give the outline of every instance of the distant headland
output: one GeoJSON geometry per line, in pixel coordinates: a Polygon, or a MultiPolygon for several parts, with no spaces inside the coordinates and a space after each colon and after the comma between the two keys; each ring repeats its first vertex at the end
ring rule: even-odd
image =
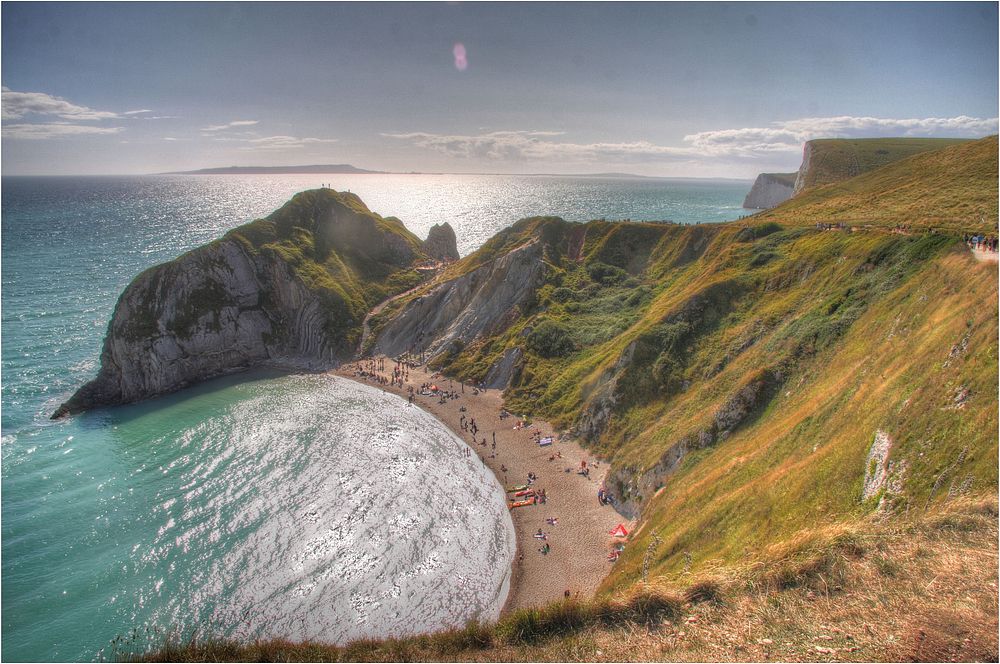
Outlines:
{"type": "Polygon", "coordinates": [[[187,171],[174,171],[160,174],[165,175],[205,175],[228,174],[242,175],[263,174],[387,174],[383,171],[377,171],[358,168],[348,164],[326,164],[324,165],[273,166],[236,166],[209,168],[187,171]]]}

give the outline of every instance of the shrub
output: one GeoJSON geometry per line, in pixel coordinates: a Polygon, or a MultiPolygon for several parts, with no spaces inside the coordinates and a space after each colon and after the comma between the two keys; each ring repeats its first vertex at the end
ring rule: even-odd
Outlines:
{"type": "Polygon", "coordinates": [[[774,222],[767,222],[757,225],[744,228],[739,231],[736,236],[736,240],[742,242],[752,241],[782,230],[781,226],[774,222]]]}
{"type": "Polygon", "coordinates": [[[571,339],[569,331],[564,325],[551,320],[544,320],[527,336],[527,345],[530,350],[543,357],[548,358],[565,356],[574,350],[574,345],[571,339]]]}
{"type": "Polygon", "coordinates": [[[683,379],[683,368],[680,364],[670,352],[665,352],[658,356],[653,364],[652,369],[653,375],[660,390],[671,395],[679,390],[683,379]]]}
{"type": "Polygon", "coordinates": [[[606,286],[620,283],[628,278],[628,274],[620,268],[600,262],[594,262],[587,266],[587,270],[588,274],[593,281],[606,286]]]}
{"type": "Polygon", "coordinates": [[[580,298],[580,294],[572,289],[565,287],[558,287],[553,290],[551,294],[551,299],[556,302],[561,303],[565,303],[573,301],[578,301],[580,298]]]}
{"type": "Polygon", "coordinates": [[[722,597],[722,588],[718,581],[712,579],[708,579],[693,584],[685,591],[684,596],[685,600],[690,603],[711,602],[716,603],[721,601],[722,597]]]}

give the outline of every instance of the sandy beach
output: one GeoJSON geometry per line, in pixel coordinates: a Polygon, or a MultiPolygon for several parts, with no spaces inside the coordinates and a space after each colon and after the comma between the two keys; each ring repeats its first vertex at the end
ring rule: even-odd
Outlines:
{"type": "MultiPolygon", "coordinates": [[[[511,509],[518,549],[512,567],[511,586],[503,612],[525,607],[540,606],[564,598],[566,592],[581,599],[591,597],[613,565],[607,558],[615,542],[623,542],[608,533],[620,523],[630,526],[610,505],[601,505],[597,494],[608,468],[571,440],[560,438],[545,421],[533,420],[527,428],[515,428],[521,417],[513,413],[501,420],[503,398],[500,390],[474,390],[472,386],[448,379],[424,368],[408,367],[408,378],[401,384],[381,384],[376,376],[362,376],[373,368],[370,359],[344,365],[332,373],[345,378],[375,384],[406,399],[412,386],[414,392],[413,403],[431,413],[467,443],[492,471],[505,488],[528,484],[529,472],[536,478],[529,488],[545,491],[545,502],[511,509]],[[442,404],[440,397],[419,395],[420,387],[425,384],[458,394],[458,398],[447,399],[442,404]],[[473,419],[478,427],[474,442],[471,430],[462,429],[463,420],[467,426],[473,419]],[[551,437],[555,441],[549,446],[539,446],[537,439],[551,437]],[[579,474],[584,461],[590,475],[579,474]],[[540,529],[545,536],[545,540],[534,537],[540,529]],[[549,547],[546,554],[541,550],[546,543],[549,547]],[[558,519],[554,525],[547,519],[558,519]]],[[[395,363],[391,358],[376,358],[384,363],[376,374],[385,379],[391,379],[395,363]]]]}

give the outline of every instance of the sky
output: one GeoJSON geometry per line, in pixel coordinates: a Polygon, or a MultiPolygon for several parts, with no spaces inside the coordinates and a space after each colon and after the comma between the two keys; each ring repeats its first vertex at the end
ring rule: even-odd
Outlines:
{"type": "Polygon", "coordinates": [[[573,173],[622,172],[671,177],[752,177],[759,172],[797,170],[803,142],[812,138],[898,136],[980,137],[998,132],[998,3],[145,3],[56,3],[2,2],[2,173],[7,174],[136,174],[223,166],[349,163],[362,168],[402,172],[573,173]]]}

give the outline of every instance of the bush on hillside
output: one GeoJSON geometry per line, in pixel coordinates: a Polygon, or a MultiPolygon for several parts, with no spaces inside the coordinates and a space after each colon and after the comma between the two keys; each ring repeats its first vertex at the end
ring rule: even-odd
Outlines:
{"type": "Polygon", "coordinates": [[[587,266],[587,270],[588,274],[592,280],[605,286],[614,285],[620,283],[629,277],[628,273],[620,268],[600,262],[594,262],[587,266]]]}
{"type": "Polygon", "coordinates": [[[551,299],[556,302],[563,304],[572,301],[576,301],[580,299],[581,294],[570,288],[561,286],[554,289],[551,294],[551,299]]]}
{"type": "Polygon", "coordinates": [[[568,329],[563,325],[551,320],[544,320],[527,336],[527,345],[529,350],[543,357],[549,358],[565,356],[575,349],[568,329]]]}

